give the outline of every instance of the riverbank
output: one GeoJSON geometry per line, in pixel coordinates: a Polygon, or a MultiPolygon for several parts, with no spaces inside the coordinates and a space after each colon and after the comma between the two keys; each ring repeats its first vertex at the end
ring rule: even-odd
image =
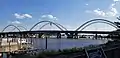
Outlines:
{"type": "MultiPolygon", "coordinates": [[[[116,50],[119,52],[116,53],[120,52],[118,50],[119,49],[120,51],[120,41],[110,41],[104,44],[98,45],[90,45],[85,47],[79,48],[75,48],[77,47],[70,49],[66,49],[56,51],[54,50],[49,51],[51,50],[48,51],[48,50],[41,52],[37,53],[39,54],[30,55],[32,56],[25,54],[27,55],[23,54],[24,55],[30,58],[30,57],[33,58],[31,57],[36,58],[63,58],[68,57],[66,58],[74,57],[72,58],[77,57],[81,57],[79,58],[84,57],[82,58],[86,57],[85,51],[83,50],[87,49],[91,50],[89,49],[96,49],[100,47],[102,47],[105,52],[105,54],[106,54],[108,58],[109,58],[111,57],[108,57],[112,55],[108,52],[114,51],[113,50],[117,51],[116,50]],[[117,47],[117,48],[116,49],[116,47],[117,47]]],[[[17,56],[18,56],[18,55],[17,54],[17,56]]],[[[14,55],[14,57],[15,57],[15,56],[14,55]]],[[[22,55],[22,57],[23,57],[23,56],[22,55]]]]}
{"type": "Polygon", "coordinates": [[[120,49],[120,41],[110,41],[104,44],[101,44],[101,45],[90,45],[85,47],[82,47],[82,48],[76,48],[76,47],[71,49],[63,49],[63,50],[58,50],[58,51],[45,51],[45,52],[40,53],[37,58],[46,58],[49,57],[49,58],[65,58],[66,57],[66,58],[70,58],[70,57],[72,58],[73,57],[74,58],[75,56],[77,56],[81,58],[83,57],[83,58],[86,57],[85,48],[86,50],[92,50],[92,49],[96,49],[102,47],[108,57],[109,56],[108,52],[112,51],[113,49],[117,49],[118,48],[118,49],[120,49]],[[117,47],[117,48],[116,48],[117,47]],[[119,48],[118,47],[119,47],[119,48]]]}

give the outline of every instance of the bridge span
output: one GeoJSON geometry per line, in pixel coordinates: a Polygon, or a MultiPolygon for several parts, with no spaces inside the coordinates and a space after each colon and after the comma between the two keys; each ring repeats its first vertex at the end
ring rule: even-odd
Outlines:
{"type": "Polygon", "coordinates": [[[94,35],[101,34],[119,34],[120,32],[120,31],[66,31],[52,30],[41,30],[39,31],[28,31],[14,32],[0,32],[0,38],[8,37],[6,38],[13,37],[19,37],[17,38],[21,37],[25,38],[29,38],[33,35],[38,34],[40,37],[44,34],[50,34],[48,35],[52,34],[56,34],[58,38],[61,38],[62,35],[60,34],[64,34],[67,35],[68,38],[73,38],[75,35],[77,38],[78,34],[84,34],[82,33],[87,34],[96,34],[94,35]]]}
{"type": "MultiPolygon", "coordinates": [[[[112,35],[114,35],[117,36],[115,35],[120,33],[120,31],[66,31],[52,30],[40,30],[38,31],[26,31],[12,32],[0,32],[0,37],[1,41],[3,39],[9,39],[7,40],[12,39],[14,42],[14,40],[19,39],[20,41],[20,43],[17,42],[16,44],[19,46],[15,49],[17,49],[23,47],[22,44],[21,40],[24,39],[29,39],[30,41],[30,45],[34,42],[32,40],[36,38],[43,38],[43,34],[44,35],[46,40],[45,39],[46,44],[45,47],[47,50],[47,38],[50,38],[50,36],[55,36],[56,39],[60,39],[65,36],[66,36],[67,39],[75,39],[86,38],[84,39],[88,38],[91,39],[90,37],[92,37],[92,39],[98,39],[103,39],[103,40],[107,38],[115,38],[117,38],[112,35]],[[102,35],[107,34],[107,36],[101,36],[102,33],[102,35]],[[84,35],[86,34],[93,34],[91,35],[84,35]]],[[[11,41],[8,41],[9,47],[8,51],[11,51],[12,47],[10,50],[10,44],[12,44],[11,41]]],[[[118,37],[117,37],[118,40],[120,38],[118,37]]]]}
{"type": "MultiPolygon", "coordinates": [[[[120,30],[119,32],[120,28],[116,25],[116,23],[103,19],[95,19],[88,21],[83,24],[76,29],[77,30],[72,31],[68,30],[63,26],[60,24],[54,22],[48,21],[41,21],[32,26],[30,29],[24,28],[26,27],[22,26],[9,25],[4,28],[3,29],[1,33],[0,31],[0,44],[1,46],[2,39],[7,39],[7,43],[9,44],[9,50],[10,52],[10,48],[11,40],[8,39],[12,39],[13,41],[14,43],[14,41],[17,42],[17,43],[18,48],[21,48],[22,45],[21,42],[22,39],[30,39],[31,42],[29,43],[32,43],[32,40],[35,38],[44,38],[42,37],[46,38],[50,38],[52,35],[54,38],[54,35],[56,39],[61,39],[62,37],[66,37],[68,39],[72,39],[87,38],[91,38],[92,36],[92,39],[107,38],[107,39],[109,38],[113,39],[113,38],[117,39],[115,38],[119,39],[120,37],[120,30]],[[104,23],[109,25],[115,28],[117,31],[81,31],[83,30],[87,27],[93,24],[94,24],[96,23],[104,23]],[[52,25],[56,26],[59,30],[41,30],[42,28],[46,26],[47,25],[53,26],[52,25]],[[13,28],[12,31],[7,30],[7,28],[10,28],[11,27],[13,28]],[[34,28],[39,26],[40,28],[38,29],[40,30],[34,30],[38,28],[34,28]],[[43,23],[47,23],[43,25],[41,27],[39,25],[40,25],[43,23]],[[27,31],[25,31],[21,30],[20,27],[25,30],[27,31]],[[5,31],[9,31],[10,32],[5,32],[5,31]],[[91,35],[86,35],[86,34],[90,34],[91,35]],[[15,29],[17,30],[19,31],[15,31],[15,29]],[[20,43],[18,43],[19,42],[20,39],[20,43]],[[14,31],[16,32],[11,32],[14,31]],[[105,35],[107,36],[102,36],[105,35]]],[[[46,39],[46,43],[47,44],[47,41],[46,39]]],[[[46,47],[48,46],[46,45],[46,47]]]]}

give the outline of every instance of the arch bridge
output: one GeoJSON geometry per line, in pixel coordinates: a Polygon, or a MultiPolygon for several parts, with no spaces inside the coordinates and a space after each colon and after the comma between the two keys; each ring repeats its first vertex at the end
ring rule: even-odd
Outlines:
{"type": "MultiPolygon", "coordinates": [[[[94,38],[95,36],[96,39],[101,36],[97,35],[100,34],[108,34],[113,35],[117,34],[118,35],[119,34],[120,35],[120,31],[82,31],[87,27],[93,24],[98,23],[104,23],[109,25],[117,29],[118,30],[119,28],[116,24],[116,23],[103,19],[94,19],[89,21],[88,21],[83,24],[76,29],[77,30],[71,31],[67,30],[65,27],[60,24],[49,21],[41,21],[33,25],[29,30],[26,28],[22,26],[9,25],[4,28],[0,33],[0,40],[2,40],[4,38],[31,38],[31,42],[32,40],[32,38],[39,37],[37,38],[42,38],[40,37],[44,34],[55,34],[58,36],[55,38],[61,38],[62,34],[64,34],[68,37],[66,38],[74,38],[78,39],[79,37],[78,36],[80,35],[77,35],[83,33],[88,34],[95,34],[94,38]],[[50,25],[48,24],[53,25],[60,29],[61,30],[41,30],[43,28],[48,25],[50,25]],[[13,32],[9,31],[11,32],[5,32],[6,29],[10,27],[15,27],[11,30],[13,30],[17,29],[19,31],[13,32]],[[42,24],[43,23],[47,23],[43,25],[39,28],[40,30],[34,30],[37,25],[42,24]],[[24,29],[26,31],[22,31],[20,28],[20,27],[24,29]]],[[[113,38],[111,36],[108,38],[113,38]]],[[[89,35],[91,36],[93,35],[89,35]]],[[[120,36],[118,37],[120,38],[120,36]]]]}
{"type": "MultiPolygon", "coordinates": [[[[11,26],[15,27],[14,30],[15,28],[18,29],[19,32],[17,33],[23,33],[21,34],[26,35],[27,33],[27,37],[30,37],[34,35],[38,35],[40,37],[44,34],[48,34],[49,33],[50,34],[55,33],[53,34],[57,34],[57,38],[61,38],[61,33],[65,33],[63,34],[67,35],[67,38],[77,38],[78,37],[78,33],[85,33],[98,34],[107,34],[105,33],[109,34],[113,32],[111,31],[106,32],[104,31],[93,31],[95,32],[91,31],[81,31],[83,30],[87,27],[93,24],[98,23],[104,23],[109,25],[117,29],[118,31],[119,28],[115,23],[108,20],[102,19],[95,19],[88,21],[84,23],[80,26],[74,31],[69,31],[64,27],[60,24],[49,21],[41,21],[33,25],[30,29],[31,30],[26,30],[27,29],[23,27],[21,28],[24,28],[26,31],[22,31],[17,27],[21,27],[22,26],[19,26],[9,25],[5,27],[0,34],[6,33],[7,32],[2,32],[6,30],[5,29],[11,26]],[[34,31],[33,33],[33,28],[34,30],[36,26],[40,24],[42,24],[43,23],[47,23],[43,25],[38,29],[41,29],[47,25],[51,24],[50,25],[52,24],[56,26],[56,27],[60,29],[60,31],[56,30],[44,30],[34,31]],[[29,33],[30,31],[30,35],[29,33]]],[[[9,33],[11,33],[10,31],[9,33]]]]}

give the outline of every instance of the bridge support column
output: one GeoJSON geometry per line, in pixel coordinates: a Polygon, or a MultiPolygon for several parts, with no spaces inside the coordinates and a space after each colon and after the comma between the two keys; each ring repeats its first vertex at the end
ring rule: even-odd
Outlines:
{"type": "Polygon", "coordinates": [[[23,34],[23,38],[26,38],[26,34],[23,34]]]}
{"type": "Polygon", "coordinates": [[[5,36],[6,36],[9,49],[9,53],[11,50],[11,46],[10,42],[11,42],[9,37],[8,34],[5,34],[5,36]]]}
{"type": "Polygon", "coordinates": [[[4,39],[6,36],[6,34],[4,34],[3,37],[4,39]]]}
{"type": "Polygon", "coordinates": [[[0,34],[0,38],[2,38],[2,34],[0,34]]]}
{"type": "Polygon", "coordinates": [[[96,33],[95,35],[95,39],[98,39],[98,37],[96,33]]]}
{"type": "Polygon", "coordinates": [[[61,38],[61,34],[59,33],[57,33],[57,39],[60,38],[61,38]]]}
{"type": "Polygon", "coordinates": [[[77,39],[78,39],[78,33],[74,33],[74,37],[72,38],[77,39]]]}
{"type": "Polygon", "coordinates": [[[67,33],[67,38],[68,38],[72,39],[73,37],[73,33],[69,33],[68,35],[67,33]]]}
{"type": "Polygon", "coordinates": [[[41,38],[43,34],[44,33],[40,33],[39,35],[38,33],[38,38],[41,38]]]}
{"type": "Polygon", "coordinates": [[[21,36],[19,37],[20,39],[19,47],[20,46],[19,48],[21,49],[22,45],[22,41],[21,43],[22,39],[22,34],[18,34],[21,36]]]}

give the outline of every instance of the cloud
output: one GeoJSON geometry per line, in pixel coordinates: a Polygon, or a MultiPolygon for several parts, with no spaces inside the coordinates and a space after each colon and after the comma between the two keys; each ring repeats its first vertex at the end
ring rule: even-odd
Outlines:
{"type": "Polygon", "coordinates": [[[14,16],[18,19],[23,19],[27,18],[31,18],[33,17],[29,14],[21,14],[15,13],[14,16]]]}
{"type": "Polygon", "coordinates": [[[14,24],[21,24],[21,22],[17,21],[14,21],[10,23],[14,24]]]}
{"type": "Polygon", "coordinates": [[[100,10],[99,8],[92,11],[97,15],[104,16],[105,16],[105,12],[100,10]]]}
{"type": "Polygon", "coordinates": [[[42,14],[41,19],[46,20],[53,21],[58,20],[58,18],[52,15],[43,15],[42,14]]]}
{"type": "Polygon", "coordinates": [[[84,12],[89,13],[90,13],[94,14],[98,16],[105,17],[116,17],[119,13],[116,7],[117,4],[119,3],[115,3],[120,1],[120,0],[113,0],[113,3],[111,4],[110,5],[107,9],[103,10],[102,10],[99,8],[92,10],[87,10],[84,12]]]}
{"type": "Polygon", "coordinates": [[[25,16],[27,18],[32,18],[32,16],[28,14],[24,14],[23,16],[25,16]]]}
{"type": "Polygon", "coordinates": [[[87,10],[84,12],[89,13],[90,13],[94,14],[98,16],[105,17],[113,17],[117,15],[118,13],[117,9],[115,7],[116,3],[115,2],[119,0],[114,0],[114,3],[111,4],[109,8],[108,6],[108,9],[104,10],[102,10],[99,8],[92,10],[87,10]]]}
{"type": "Polygon", "coordinates": [[[119,0],[112,0],[115,2],[119,2],[119,0]]]}
{"type": "Polygon", "coordinates": [[[114,2],[112,5],[111,3],[111,7],[115,6],[114,2]]]}
{"type": "Polygon", "coordinates": [[[112,17],[117,15],[118,14],[118,10],[117,12],[116,8],[112,8],[108,11],[104,11],[99,9],[100,10],[97,9],[92,11],[95,13],[95,14],[100,16],[107,17],[111,17],[112,15],[112,17]]]}

